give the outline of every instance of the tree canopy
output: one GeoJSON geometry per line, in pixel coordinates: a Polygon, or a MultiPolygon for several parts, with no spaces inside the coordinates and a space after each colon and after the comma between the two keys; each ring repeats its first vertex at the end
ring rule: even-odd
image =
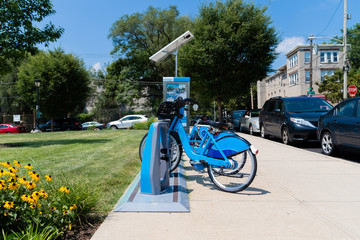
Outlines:
{"type": "MultiPolygon", "coordinates": [[[[118,56],[118,60],[112,63],[108,68],[108,74],[106,78],[112,80],[119,80],[116,85],[113,81],[108,81],[105,87],[110,89],[116,92],[116,100],[118,104],[127,103],[132,102],[133,98],[137,96],[140,90],[146,86],[147,92],[154,96],[157,92],[162,93],[153,83],[162,81],[162,76],[174,76],[174,59],[170,57],[159,63],[155,63],[149,60],[149,57],[165,46],[187,30],[192,22],[190,18],[186,16],[180,16],[176,6],[171,6],[167,9],[163,9],[155,8],[150,6],[144,13],[135,13],[131,15],[125,15],[115,22],[110,30],[110,33],[108,37],[112,39],[114,47],[112,54],[118,56]]],[[[107,95],[112,96],[109,92],[107,95]]]]}
{"type": "Polygon", "coordinates": [[[200,12],[200,16],[195,20],[194,35],[196,39],[184,47],[180,62],[183,75],[192,76],[191,89],[198,92],[204,97],[210,100],[216,100],[218,104],[218,111],[220,117],[221,115],[221,104],[248,91],[250,84],[260,79],[264,78],[271,69],[271,65],[276,57],[275,49],[279,40],[275,28],[271,26],[272,20],[265,14],[267,7],[257,7],[252,3],[246,3],[241,0],[228,0],[224,2],[220,1],[212,2],[201,7],[200,12]]]}
{"type": "Polygon", "coordinates": [[[56,41],[63,33],[64,29],[55,27],[51,22],[45,25],[42,29],[35,24],[42,22],[44,18],[55,13],[52,5],[51,0],[2,0],[0,4],[0,73],[4,73],[8,72],[11,65],[10,62],[13,61],[17,63],[24,57],[26,52],[33,52],[36,44],[42,43],[47,44],[56,41]]]}
{"type": "Polygon", "coordinates": [[[54,51],[42,52],[34,56],[30,56],[27,61],[22,64],[19,68],[17,87],[18,93],[22,96],[23,104],[29,106],[29,108],[34,109],[36,104],[36,91],[34,83],[35,79],[41,80],[41,85],[39,89],[40,106],[40,110],[47,118],[64,117],[71,113],[77,113],[82,111],[85,106],[88,97],[90,93],[90,81],[89,72],[85,69],[83,61],[79,59],[71,54],[66,54],[62,49],[55,49],[54,51]]]}

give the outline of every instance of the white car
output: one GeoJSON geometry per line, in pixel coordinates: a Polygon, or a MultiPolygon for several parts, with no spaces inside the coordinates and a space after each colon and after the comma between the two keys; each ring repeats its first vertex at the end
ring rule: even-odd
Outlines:
{"type": "Polygon", "coordinates": [[[240,132],[244,131],[244,130],[249,132],[252,136],[254,133],[258,133],[260,132],[259,123],[259,115],[261,110],[259,109],[252,109],[254,110],[246,111],[246,112],[244,116],[240,118],[239,123],[240,128],[240,132]]]}
{"type": "Polygon", "coordinates": [[[148,119],[146,116],[142,115],[127,115],[118,120],[114,121],[111,122],[107,124],[107,127],[113,129],[127,128],[131,128],[134,123],[142,122],[146,122],[148,119]]]}

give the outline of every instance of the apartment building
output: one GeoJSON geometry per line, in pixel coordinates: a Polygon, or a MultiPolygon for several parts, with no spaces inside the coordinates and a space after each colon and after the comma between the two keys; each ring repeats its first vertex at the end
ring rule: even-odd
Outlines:
{"type": "Polygon", "coordinates": [[[323,81],[326,75],[331,76],[338,69],[343,68],[343,45],[339,44],[321,44],[313,48],[312,63],[312,67],[310,70],[310,45],[299,45],[286,54],[287,59],[286,64],[277,69],[276,73],[262,80],[257,82],[257,96],[258,108],[262,107],[266,100],[272,97],[279,96],[287,97],[296,96],[306,96],[310,86],[310,72],[312,69],[312,85],[315,95],[319,95],[318,86],[314,83],[323,81]]]}

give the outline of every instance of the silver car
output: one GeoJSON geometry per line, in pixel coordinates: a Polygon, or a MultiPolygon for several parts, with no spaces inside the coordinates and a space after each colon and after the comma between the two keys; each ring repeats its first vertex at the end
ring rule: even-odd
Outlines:
{"type": "Polygon", "coordinates": [[[260,132],[259,121],[259,115],[261,110],[259,109],[255,109],[247,111],[246,112],[244,116],[240,118],[239,122],[240,128],[240,132],[245,131],[249,132],[252,136],[254,133],[258,133],[260,132]]]}
{"type": "Polygon", "coordinates": [[[113,121],[107,124],[107,127],[113,129],[127,128],[131,128],[134,123],[143,122],[145,122],[149,119],[144,115],[127,115],[120,119],[115,121],[113,121]]]}

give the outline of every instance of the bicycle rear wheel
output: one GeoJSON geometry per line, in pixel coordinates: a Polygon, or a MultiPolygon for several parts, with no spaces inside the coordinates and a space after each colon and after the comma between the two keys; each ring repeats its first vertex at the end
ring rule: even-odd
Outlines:
{"type": "Polygon", "coordinates": [[[227,192],[238,192],[243,190],[247,188],[251,184],[254,179],[256,175],[257,169],[257,160],[255,154],[249,149],[245,151],[237,154],[229,158],[233,165],[231,168],[215,167],[217,166],[208,165],[208,173],[210,178],[215,185],[220,189],[227,192]]]}

